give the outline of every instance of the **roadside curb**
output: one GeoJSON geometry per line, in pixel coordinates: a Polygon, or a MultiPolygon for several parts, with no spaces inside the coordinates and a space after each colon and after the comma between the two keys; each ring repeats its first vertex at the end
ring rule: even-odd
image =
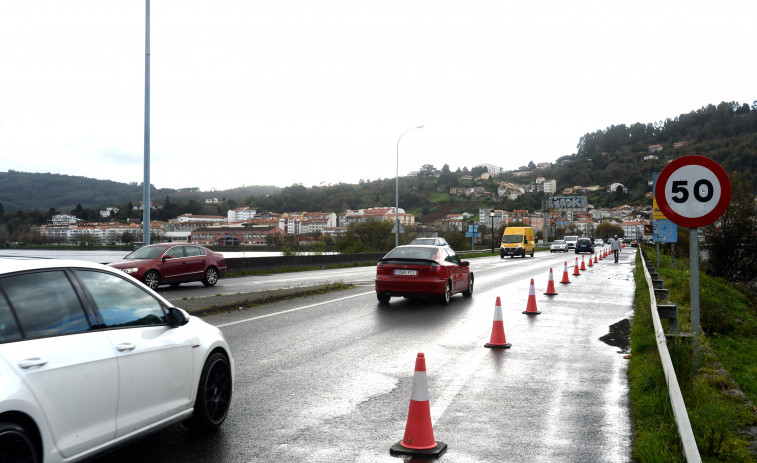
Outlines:
{"type": "Polygon", "coordinates": [[[167,299],[171,304],[184,310],[193,315],[200,316],[221,311],[238,310],[294,298],[348,289],[355,286],[351,285],[338,283],[339,284],[326,284],[303,287],[282,288],[278,289],[225,295],[219,295],[196,298],[182,299],[167,299]]]}

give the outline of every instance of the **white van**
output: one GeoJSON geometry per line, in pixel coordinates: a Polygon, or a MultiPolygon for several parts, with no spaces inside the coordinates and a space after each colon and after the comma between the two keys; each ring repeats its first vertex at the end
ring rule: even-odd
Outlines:
{"type": "Polygon", "coordinates": [[[568,246],[568,250],[574,250],[578,237],[577,235],[568,235],[564,236],[564,238],[568,246]]]}

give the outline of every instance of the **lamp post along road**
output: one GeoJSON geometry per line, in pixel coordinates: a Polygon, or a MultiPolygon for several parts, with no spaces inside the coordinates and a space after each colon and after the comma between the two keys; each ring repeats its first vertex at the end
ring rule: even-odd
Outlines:
{"type": "Polygon", "coordinates": [[[399,161],[399,145],[400,141],[405,134],[409,131],[415,129],[421,129],[425,126],[421,125],[422,126],[412,127],[404,131],[400,136],[397,143],[396,156],[396,193],[395,216],[395,224],[394,228],[395,234],[395,247],[399,246],[399,237],[400,227],[398,211],[399,207],[398,195],[399,161]]]}
{"type": "Polygon", "coordinates": [[[491,233],[492,237],[491,242],[491,249],[492,255],[494,252],[494,235],[495,237],[494,230],[494,223],[495,211],[493,208],[490,212],[491,222],[491,233]]]}

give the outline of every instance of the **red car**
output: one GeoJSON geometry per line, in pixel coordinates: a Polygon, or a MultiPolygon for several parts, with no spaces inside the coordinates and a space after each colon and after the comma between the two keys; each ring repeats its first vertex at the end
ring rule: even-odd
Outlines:
{"type": "Polygon", "coordinates": [[[375,283],[375,287],[378,301],[383,304],[388,303],[392,296],[415,297],[439,297],[444,305],[448,304],[452,295],[461,293],[466,297],[472,296],[474,283],[474,276],[469,267],[469,262],[460,260],[453,250],[448,247],[421,245],[407,245],[397,247],[384,256],[378,263],[375,283]]]}
{"type": "Polygon", "coordinates": [[[184,282],[200,281],[206,286],[214,286],[220,277],[225,275],[227,267],[225,258],[220,254],[198,245],[168,243],[144,246],[126,256],[122,261],[114,262],[109,265],[125,272],[154,290],[160,285],[168,284],[174,287],[184,282]]]}

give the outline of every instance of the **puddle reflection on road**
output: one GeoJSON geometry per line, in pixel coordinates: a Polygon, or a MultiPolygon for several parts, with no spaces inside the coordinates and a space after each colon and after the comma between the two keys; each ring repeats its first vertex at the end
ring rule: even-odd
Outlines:
{"type": "Polygon", "coordinates": [[[631,324],[630,319],[623,319],[609,327],[609,333],[599,338],[603,342],[611,346],[621,349],[618,353],[628,353],[630,349],[630,338],[631,324]]]}

